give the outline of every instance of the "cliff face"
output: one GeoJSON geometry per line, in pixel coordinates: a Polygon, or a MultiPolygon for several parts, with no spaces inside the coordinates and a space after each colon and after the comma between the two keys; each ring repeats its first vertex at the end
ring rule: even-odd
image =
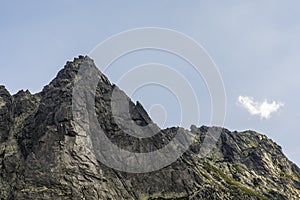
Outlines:
{"type": "MultiPolygon", "coordinates": [[[[231,132],[223,128],[211,127],[199,127],[192,126],[190,131],[177,127],[160,130],[151,120],[140,103],[135,104],[121,91],[116,86],[111,84],[105,76],[98,71],[100,79],[96,90],[95,103],[97,119],[102,130],[113,143],[124,149],[134,152],[150,152],[153,148],[160,149],[173,139],[179,130],[186,132],[194,136],[195,140],[186,152],[175,162],[157,171],[146,173],[129,173],[120,171],[107,167],[100,161],[95,153],[97,149],[91,141],[95,140],[84,127],[77,127],[74,123],[74,117],[72,113],[72,93],[75,82],[78,81],[78,69],[83,65],[97,70],[91,58],[81,56],[72,62],[67,62],[66,66],[58,73],[57,77],[38,94],[32,94],[28,91],[21,91],[14,95],[10,95],[4,87],[0,86],[0,199],[300,199],[300,169],[286,158],[280,147],[265,136],[252,131],[238,132],[231,132]],[[134,123],[140,126],[149,125],[160,133],[152,137],[141,139],[129,136],[123,127],[119,127],[112,115],[110,98],[115,88],[129,102],[130,118],[119,116],[125,124],[134,123]],[[214,149],[204,158],[200,157],[201,145],[205,136],[210,132],[222,132],[214,149]]],[[[94,129],[90,123],[88,130],[94,129]]]]}

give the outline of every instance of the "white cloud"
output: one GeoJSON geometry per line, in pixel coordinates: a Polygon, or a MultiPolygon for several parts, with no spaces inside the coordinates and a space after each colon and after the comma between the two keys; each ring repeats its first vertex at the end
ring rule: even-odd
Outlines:
{"type": "Polygon", "coordinates": [[[258,115],[263,119],[268,119],[270,118],[272,113],[277,112],[280,107],[284,106],[284,104],[279,102],[274,101],[270,102],[270,103],[266,100],[262,102],[258,102],[254,101],[252,97],[244,96],[239,96],[238,99],[239,103],[245,108],[246,108],[251,115],[258,115]]]}

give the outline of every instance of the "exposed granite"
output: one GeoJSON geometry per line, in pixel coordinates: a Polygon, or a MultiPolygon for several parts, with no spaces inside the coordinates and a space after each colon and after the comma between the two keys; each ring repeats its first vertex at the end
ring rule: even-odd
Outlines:
{"type": "MultiPolygon", "coordinates": [[[[79,67],[83,64],[96,69],[92,59],[81,56],[72,62],[67,62],[66,66],[58,73],[57,77],[38,94],[32,94],[28,91],[21,91],[11,96],[4,86],[0,86],[0,199],[221,199],[300,199],[300,169],[286,158],[282,151],[281,147],[265,136],[252,131],[238,132],[231,132],[224,128],[191,126],[191,130],[183,130],[195,136],[196,140],[190,147],[188,151],[175,162],[159,171],[137,174],[121,172],[107,167],[100,162],[95,155],[90,135],[74,126],[74,121],[72,113],[72,90],[77,78],[79,67]],[[200,148],[204,138],[208,131],[220,131],[221,135],[216,146],[206,158],[200,158],[200,148]]],[[[125,149],[134,152],[148,152],[162,147],[169,142],[180,128],[176,127],[163,130],[153,137],[141,139],[130,136],[119,127],[112,116],[110,97],[114,88],[127,98],[132,119],[122,118],[126,123],[135,123],[141,126],[151,125],[159,130],[150,118],[140,103],[135,104],[116,86],[111,84],[105,76],[99,72],[101,78],[96,91],[95,104],[98,121],[101,127],[112,142],[125,149]]]]}

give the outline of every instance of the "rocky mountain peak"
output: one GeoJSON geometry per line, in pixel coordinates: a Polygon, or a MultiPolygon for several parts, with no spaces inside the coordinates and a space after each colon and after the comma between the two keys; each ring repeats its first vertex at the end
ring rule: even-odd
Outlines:
{"type": "MultiPolygon", "coordinates": [[[[0,86],[0,198],[5,199],[221,199],[300,199],[300,169],[286,158],[282,151],[281,147],[265,136],[254,131],[232,132],[222,127],[192,126],[190,131],[179,127],[173,127],[161,130],[151,119],[140,102],[135,103],[121,90],[110,82],[97,68],[92,59],[86,56],[80,56],[72,61],[67,63],[54,79],[40,93],[32,94],[28,91],[20,91],[14,95],[9,94],[4,86],[0,86]],[[101,139],[94,133],[95,129],[100,129],[111,142],[125,151],[144,154],[161,149],[172,142],[178,133],[182,132],[193,136],[194,140],[185,153],[172,163],[158,170],[145,173],[131,173],[109,167],[100,158],[99,154],[105,154],[106,149],[102,149],[96,142],[101,139]],[[84,98],[74,100],[74,88],[81,79],[78,73],[82,66],[93,69],[99,79],[98,85],[95,90],[87,87],[81,94],[87,98],[93,92],[95,115],[91,115],[84,98]],[[214,141],[214,133],[220,133],[219,137],[211,151],[203,152],[203,146],[206,140],[214,141]],[[95,121],[76,123],[77,117],[86,111],[87,115],[96,117],[95,121]],[[150,137],[140,138],[133,135],[142,133],[150,137]],[[116,99],[112,100],[113,92],[117,92],[116,99]],[[74,101],[79,104],[74,112],[74,101]],[[128,110],[129,116],[123,108],[124,104],[128,110]],[[115,108],[124,112],[115,113],[115,108]]],[[[109,154],[107,159],[117,160],[121,163],[131,163],[133,158],[109,154]]],[[[169,157],[162,155],[165,160],[169,157]]]]}

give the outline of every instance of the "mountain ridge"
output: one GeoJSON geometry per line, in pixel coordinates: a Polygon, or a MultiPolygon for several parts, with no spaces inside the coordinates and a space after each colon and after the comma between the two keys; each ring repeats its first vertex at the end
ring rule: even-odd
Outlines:
{"type": "MultiPolygon", "coordinates": [[[[77,74],[80,67],[84,65],[98,70],[92,60],[86,56],[80,56],[72,61],[68,61],[65,66],[49,84],[39,93],[32,94],[28,91],[20,91],[12,96],[4,87],[0,85],[0,198],[5,199],[159,199],[300,199],[300,169],[285,157],[280,146],[265,136],[252,131],[233,132],[221,127],[193,126],[188,130],[184,131],[195,136],[196,140],[182,156],[172,164],[154,172],[137,174],[124,172],[109,168],[100,162],[95,153],[96,149],[91,140],[92,136],[86,135],[74,123],[74,117],[72,111],[72,93],[74,85],[78,78],[77,74]],[[210,131],[215,132],[220,132],[220,137],[216,143],[216,147],[205,158],[201,157],[201,144],[210,131]]],[[[133,123],[143,127],[150,124],[157,127],[139,102],[134,103],[115,85],[111,84],[103,74],[99,71],[99,81],[95,96],[95,104],[97,119],[101,128],[112,142],[122,148],[132,152],[149,152],[163,147],[173,139],[180,127],[173,127],[161,130],[153,137],[140,139],[129,136],[113,117],[110,99],[115,88],[128,101],[131,118],[121,117],[125,124],[133,123]]]]}

